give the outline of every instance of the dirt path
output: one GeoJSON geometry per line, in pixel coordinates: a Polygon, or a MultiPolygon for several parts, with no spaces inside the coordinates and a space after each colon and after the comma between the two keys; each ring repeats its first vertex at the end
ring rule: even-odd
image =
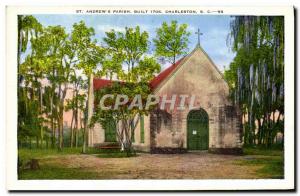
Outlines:
{"type": "Polygon", "coordinates": [[[176,154],[171,155],[161,154],[140,154],[136,157],[124,158],[99,158],[93,155],[69,155],[62,157],[55,157],[44,160],[44,164],[58,164],[64,167],[73,168],[77,168],[81,170],[96,172],[99,179],[235,179],[258,178],[255,171],[260,168],[256,166],[246,166],[235,164],[234,163],[238,160],[247,158],[243,156],[219,155],[200,152],[198,153],[176,154]]]}

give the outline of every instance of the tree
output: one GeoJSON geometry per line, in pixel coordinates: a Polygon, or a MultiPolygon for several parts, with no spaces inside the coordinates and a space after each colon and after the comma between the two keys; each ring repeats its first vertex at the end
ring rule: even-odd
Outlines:
{"type": "MultiPolygon", "coordinates": [[[[146,100],[151,91],[147,83],[154,77],[154,75],[160,71],[160,65],[156,62],[154,58],[146,57],[145,55],[148,50],[148,32],[140,32],[140,28],[138,26],[134,28],[126,28],[125,33],[112,31],[106,33],[104,40],[106,44],[106,48],[110,53],[107,52],[106,59],[111,63],[107,65],[112,72],[121,81],[115,82],[110,86],[95,93],[95,103],[98,103],[105,94],[112,94],[116,95],[119,94],[126,95],[129,100],[133,100],[136,95],[140,95],[142,100],[146,100]],[[122,69],[122,65],[126,65],[127,69],[122,69]],[[119,60],[114,62],[111,57],[119,60]]],[[[118,109],[114,109],[104,110],[97,104],[94,113],[92,123],[99,122],[104,126],[108,121],[112,121],[117,126],[117,134],[118,140],[121,145],[122,149],[124,148],[129,156],[132,151],[132,138],[134,134],[134,131],[139,120],[139,116],[143,114],[147,114],[147,110],[143,108],[135,107],[131,109],[126,105],[121,105],[118,109]],[[120,130],[118,124],[122,125],[120,130]]],[[[116,99],[114,100],[108,100],[105,104],[112,106],[116,104],[116,99]]]]}
{"type": "Polygon", "coordinates": [[[55,138],[54,117],[57,123],[58,135],[58,149],[61,151],[63,147],[63,139],[64,133],[63,120],[64,104],[69,82],[70,73],[72,64],[74,60],[74,55],[67,49],[69,48],[68,35],[63,27],[59,26],[48,26],[45,30],[43,35],[36,44],[40,48],[44,47],[46,51],[44,58],[46,78],[48,83],[51,87],[48,92],[50,93],[50,112],[52,135],[52,146],[54,146],[55,138]],[[56,103],[54,106],[54,99],[56,99],[56,103]]]}
{"type": "MultiPolygon", "coordinates": [[[[64,112],[72,109],[73,119],[71,130],[71,147],[78,144],[78,131],[83,129],[83,152],[86,152],[87,136],[92,125],[91,118],[93,114],[92,90],[94,74],[100,77],[106,74],[109,79],[117,78],[121,81],[113,85],[108,91],[115,93],[123,93],[128,95],[131,100],[136,94],[140,94],[143,101],[150,92],[148,83],[160,70],[160,66],[154,58],[147,56],[149,44],[147,31],[141,32],[139,27],[125,29],[125,33],[112,31],[106,33],[105,42],[105,49],[93,40],[94,29],[86,26],[82,21],[73,25],[72,33],[68,34],[62,26],[53,26],[43,27],[33,16],[21,16],[17,19],[19,23],[18,66],[19,81],[18,86],[18,141],[20,145],[28,140],[31,146],[32,139],[36,139],[37,147],[42,147],[45,141],[47,148],[50,137],[52,147],[57,146],[59,151],[63,150],[64,138],[64,112]],[[73,87],[73,95],[72,99],[66,99],[67,91],[73,87]],[[26,51],[26,57],[21,61],[21,57],[26,51]],[[82,95],[79,89],[83,90],[82,95]]],[[[120,141],[129,153],[131,149],[131,140],[140,114],[147,114],[146,110],[135,107],[132,111],[124,106],[119,112],[111,111],[103,117],[104,112],[97,113],[93,116],[101,116],[100,121],[109,117],[115,118],[115,122],[124,124],[120,136],[120,141]]]]}
{"type": "Polygon", "coordinates": [[[81,76],[77,76],[76,72],[74,71],[70,82],[72,83],[73,89],[73,94],[71,99],[67,99],[67,103],[65,107],[66,111],[72,110],[72,117],[70,129],[71,133],[70,140],[70,145],[71,149],[75,144],[76,148],[78,145],[79,123],[80,123],[79,114],[83,112],[84,112],[84,106],[83,108],[85,98],[85,94],[81,94],[80,91],[85,88],[81,76]]]}
{"type": "MultiPolygon", "coordinates": [[[[25,139],[33,137],[35,131],[30,129],[31,126],[36,127],[40,125],[39,121],[35,121],[31,117],[35,110],[32,110],[33,104],[32,105],[28,96],[29,84],[24,82],[24,79],[27,72],[22,71],[20,67],[23,62],[21,62],[21,57],[28,49],[27,45],[37,38],[42,30],[42,26],[33,16],[29,15],[30,16],[18,15],[18,46],[17,63],[18,81],[17,85],[18,107],[18,137],[20,142],[25,139]]],[[[28,63],[22,66],[28,68],[28,63]]],[[[28,61],[31,58],[27,58],[28,61]]],[[[33,51],[31,54],[32,55],[33,51]]],[[[33,93],[33,88],[32,91],[33,93]]]]}
{"type": "Polygon", "coordinates": [[[18,104],[19,114],[23,112],[20,111],[24,109],[22,117],[20,114],[18,117],[18,130],[20,133],[26,131],[30,137],[36,136],[36,144],[39,148],[39,141],[43,142],[43,122],[44,120],[43,115],[42,91],[43,85],[42,87],[41,81],[43,77],[43,73],[44,65],[41,59],[43,51],[40,51],[40,48],[35,45],[36,42],[40,37],[43,31],[41,26],[34,17],[30,16],[25,17],[19,17],[19,46],[18,63],[20,63],[20,57],[21,53],[26,51],[29,39],[31,47],[29,53],[25,59],[22,63],[18,65],[18,92],[19,102],[18,104]]]}
{"type": "Polygon", "coordinates": [[[131,28],[125,27],[125,33],[120,32],[116,32],[113,30],[109,32],[106,32],[106,37],[103,39],[106,45],[107,53],[111,53],[110,57],[106,56],[106,59],[110,60],[111,64],[107,66],[116,71],[117,71],[118,77],[122,80],[129,82],[136,80],[132,75],[132,71],[139,62],[143,55],[147,52],[148,48],[148,38],[149,36],[147,32],[140,32],[140,27],[136,26],[135,28],[131,28]],[[121,67],[122,63],[127,64],[127,72],[121,71],[121,67]]]}
{"type": "Polygon", "coordinates": [[[191,33],[187,31],[187,24],[183,24],[179,25],[177,21],[172,21],[169,25],[165,22],[163,22],[162,26],[156,30],[156,37],[153,41],[155,46],[155,53],[157,56],[161,56],[167,58],[169,62],[173,64],[175,63],[177,58],[182,55],[186,54],[188,45],[188,39],[191,33]]]}
{"type": "MultiPolygon", "coordinates": [[[[17,61],[18,65],[18,69],[19,70],[21,55],[23,53],[27,50],[28,43],[30,39],[34,39],[37,37],[38,33],[42,31],[42,25],[37,21],[35,17],[31,16],[32,15],[26,16],[22,15],[18,15],[18,53],[17,57],[18,57],[17,61]]],[[[20,83],[22,78],[18,70],[18,80],[20,83]]]]}
{"type": "Polygon", "coordinates": [[[90,123],[93,111],[92,112],[93,105],[92,98],[93,82],[93,78],[95,73],[99,72],[99,71],[104,54],[104,50],[101,46],[97,45],[96,40],[91,40],[94,35],[94,29],[87,27],[82,20],[79,24],[75,23],[73,26],[73,30],[71,36],[71,41],[77,46],[78,50],[76,55],[78,59],[78,64],[75,66],[82,71],[86,78],[88,82],[87,83],[87,101],[86,108],[84,112],[86,117],[84,121],[84,134],[83,149],[83,153],[87,152],[86,151],[87,137],[88,131],[86,131],[90,129],[90,123]]]}
{"type": "Polygon", "coordinates": [[[229,70],[225,70],[225,77],[230,86],[231,97],[236,104],[240,107],[244,114],[244,118],[247,118],[247,122],[244,127],[244,144],[263,144],[269,146],[273,144],[274,138],[279,130],[278,128],[283,124],[284,108],[284,21],[283,17],[267,16],[261,16],[257,17],[251,16],[238,16],[232,21],[231,26],[232,48],[237,54],[230,66],[229,70]],[[258,132],[256,132],[256,123],[258,126],[258,132]]]}
{"type": "Polygon", "coordinates": [[[48,86],[47,91],[47,95],[45,95],[45,106],[49,108],[45,108],[44,112],[50,120],[51,126],[52,137],[51,141],[52,145],[50,146],[54,147],[55,143],[55,132],[56,126],[58,131],[58,149],[62,151],[63,145],[64,132],[63,119],[63,115],[65,108],[65,98],[70,84],[71,76],[74,70],[75,66],[77,62],[76,51],[77,49],[71,41],[69,35],[65,31],[63,27],[59,26],[49,26],[44,28],[43,33],[37,39],[32,42],[32,48],[36,50],[35,56],[38,57],[38,62],[41,69],[34,72],[41,71],[44,74],[40,77],[44,80],[43,84],[44,83],[48,86]]]}
{"type": "MultiPolygon", "coordinates": [[[[19,72],[23,79],[20,89],[19,104],[19,115],[18,126],[21,138],[31,137],[36,136],[38,145],[40,138],[43,143],[44,132],[50,129],[44,128],[43,124],[51,125],[51,146],[54,147],[56,140],[56,136],[55,131],[58,130],[58,149],[62,151],[63,145],[64,132],[63,121],[63,114],[65,110],[65,100],[68,89],[74,85],[74,103],[73,112],[75,121],[82,121],[79,113],[84,104],[87,111],[87,105],[81,102],[85,100],[85,96],[79,94],[79,87],[86,87],[84,80],[88,79],[90,90],[93,75],[100,61],[103,49],[90,39],[94,34],[94,29],[86,27],[84,23],[74,24],[71,35],[67,34],[62,26],[49,26],[45,28],[40,25],[35,18],[31,17],[19,17],[19,29],[21,38],[19,38],[19,51],[24,53],[28,43],[28,37],[30,37],[30,52],[26,57],[23,63],[21,63],[19,72]],[[82,78],[77,75],[82,71],[86,78],[82,78]],[[35,131],[39,129],[39,134],[35,131]]],[[[78,122],[75,127],[77,133],[78,127],[78,122]]],[[[84,123],[87,128],[89,123],[85,123],[84,123]]],[[[89,102],[91,105],[91,99],[89,98],[89,102]]],[[[85,114],[83,119],[87,119],[85,114]]],[[[75,141],[76,145],[79,142],[75,141]]]]}

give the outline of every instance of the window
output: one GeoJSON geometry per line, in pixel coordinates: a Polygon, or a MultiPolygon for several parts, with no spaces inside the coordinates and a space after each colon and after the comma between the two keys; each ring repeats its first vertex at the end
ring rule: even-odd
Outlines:
{"type": "Polygon", "coordinates": [[[140,142],[143,143],[144,143],[144,117],[142,114],[140,117],[140,142]]]}
{"type": "Polygon", "coordinates": [[[135,143],[135,136],[134,125],[134,121],[131,121],[130,125],[131,133],[131,139],[132,143],[135,143]]]}

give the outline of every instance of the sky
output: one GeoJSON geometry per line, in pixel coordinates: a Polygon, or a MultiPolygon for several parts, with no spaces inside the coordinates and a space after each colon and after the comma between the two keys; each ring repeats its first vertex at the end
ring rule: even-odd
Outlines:
{"type": "MultiPolygon", "coordinates": [[[[86,23],[86,25],[95,29],[95,37],[101,44],[106,31],[110,31],[111,29],[115,29],[115,31],[124,31],[125,27],[134,27],[139,25],[141,29],[149,33],[149,42],[155,37],[157,28],[159,28],[164,21],[169,23],[173,20],[177,20],[179,24],[185,23],[188,25],[188,29],[191,33],[189,40],[188,50],[191,51],[195,48],[198,38],[196,34],[198,27],[203,34],[200,39],[201,46],[206,52],[221,71],[228,67],[235,55],[230,49],[230,45],[227,44],[227,38],[230,31],[230,21],[233,19],[229,16],[221,15],[135,15],[63,15],[34,15],[43,26],[56,25],[60,25],[64,27],[69,34],[72,29],[72,25],[82,20],[86,23]]],[[[153,48],[153,42],[152,42],[150,48],[153,48]]]]}

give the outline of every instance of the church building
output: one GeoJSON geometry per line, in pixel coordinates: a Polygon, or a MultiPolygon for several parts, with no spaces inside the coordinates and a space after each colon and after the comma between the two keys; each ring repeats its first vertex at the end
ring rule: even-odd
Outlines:
{"type": "MultiPolygon", "coordinates": [[[[153,153],[181,153],[189,151],[194,151],[207,150],[214,153],[235,154],[241,153],[242,143],[241,115],[239,111],[229,98],[229,87],[224,79],[222,74],[199,44],[193,51],[157,75],[149,84],[152,90],[152,94],[156,95],[160,97],[165,96],[170,97],[173,95],[187,95],[188,97],[195,96],[194,106],[193,110],[186,106],[184,110],[170,110],[167,108],[163,110],[157,109],[152,110],[148,116],[141,116],[134,133],[133,142],[134,148],[138,150],[153,153]]],[[[90,131],[88,140],[89,146],[99,145],[111,142],[116,142],[116,130],[112,127],[103,128],[100,124],[96,124],[90,131]]],[[[95,91],[108,85],[110,81],[96,78],[93,85],[95,91]]]]}

